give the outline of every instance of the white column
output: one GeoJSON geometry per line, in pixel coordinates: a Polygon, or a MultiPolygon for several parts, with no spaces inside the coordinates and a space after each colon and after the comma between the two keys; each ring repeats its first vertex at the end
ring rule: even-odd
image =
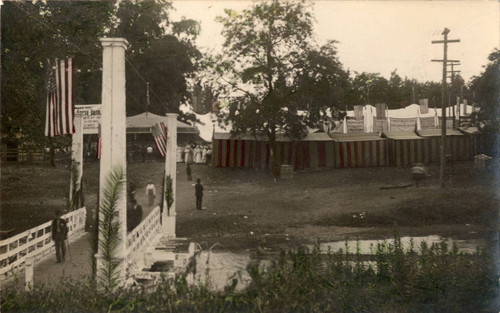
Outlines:
{"type": "MultiPolygon", "coordinates": [[[[128,43],[124,38],[101,38],[100,40],[103,47],[102,90],[101,121],[101,133],[102,145],[100,161],[100,206],[102,205],[104,196],[102,191],[111,172],[119,166],[125,174],[126,172],[126,126],[125,53],[128,43]]],[[[120,224],[119,233],[120,241],[115,256],[121,263],[119,269],[119,277],[121,281],[125,278],[126,264],[124,260],[126,257],[126,237],[127,233],[126,224],[126,180],[124,175],[121,191],[121,196],[118,200],[117,209],[119,213],[118,220],[120,224]]],[[[97,267],[98,273],[102,266],[101,247],[99,247],[97,258],[97,267]]],[[[99,232],[99,241],[103,237],[99,232]]],[[[99,217],[102,218],[102,212],[99,217]]]]}
{"type": "Polygon", "coordinates": [[[77,189],[81,188],[81,180],[83,172],[83,116],[77,113],[74,117],[74,122],[75,132],[72,136],[72,146],[71,151],[72,167],[74,161],[78,172],[78,177],[73,177],[73,172],[71,168],[70,180],[70,184],[69,199],[71,205],[75,201],[79,201],[79,199],[73,199],[73,182],[76,178],[76,185],[77,189]]]}
{"type": "MultiPolygon", "coordinates": [[[[176,160],[177,142],[177,114],[167,113],[167,124],[166,126],[168,131],[166,156],[165,161],[165,173],[166,177],[170,175],[172,182],[173,203],[169,211],[167,205],[164,195],[162,196],[163,202],[162,228],[163,236],[167,238],[175,238],[176,236],[175,232],[176,224],[176,178],[177,164],[176,160]]],[[[166,182],[165,187],[166,189],[166,182]]]]}

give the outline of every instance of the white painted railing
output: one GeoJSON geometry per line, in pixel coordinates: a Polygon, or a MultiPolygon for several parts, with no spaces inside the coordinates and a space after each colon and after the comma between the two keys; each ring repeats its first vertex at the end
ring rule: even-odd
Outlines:
{"type": "MultiPolygon", "coordinates": [[[[28,257],[33,258],[35,263],[50,253],[51,249],[54,245],[51,235],[51,220],[12,237],[0,241],[0,279],[7,279],[14,273],[23,268],[28,257]]],[[[68,213],[61,217],[68,221],[68,239],[77,238],[85,232],[86,208],[84,207],[68,213]]]]}
{"type": "Polygon", "coordinates": [[[127,235],[127,255],[128,257],[131,253],[144,251],[147,247],[154,248],[151,241],[153,237],[159,233],[160,223],[161,217],[160,208],[158,205],[144,220],[127,235]]]}

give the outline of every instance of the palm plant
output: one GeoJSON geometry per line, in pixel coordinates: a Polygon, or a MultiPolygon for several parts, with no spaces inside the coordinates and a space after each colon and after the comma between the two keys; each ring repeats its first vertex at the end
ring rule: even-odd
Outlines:
{"type": "Polygon", "coordinates": [[[122,195],[124,180],[124,174],[121,167],[115,167],[108,176],[101,194],[101,200],[99,208],[100,213],[99,224],[99,233],[102,235],[99,239],[99,249],[102,260],[102,266],[98,269],[98,273],[99,280],[103,286],[107,291],[111,291],[118,285],[119,279],[119,273],[120,261],[116,256],[119,244],[122,239],[119,234],[120,224],[118,219],[119,213],[117,206],[122,195]]]}
{"type": "Polygon", "coordinates": [[[165,201],[166,199],[167,207],[168,212],[167,210],[168,215],[170,215],[170,209],[174,202],[173,191],[173,184],[172,179],[170,175],[169,174],[166,178],[165,201]]]}

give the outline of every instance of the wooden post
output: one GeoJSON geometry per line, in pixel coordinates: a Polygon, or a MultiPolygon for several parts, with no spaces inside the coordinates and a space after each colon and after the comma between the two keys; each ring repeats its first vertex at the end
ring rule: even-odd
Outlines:
{"type": "MultiPolygon", "coordinates": [[[[100,175],[99,183],[101,187],[104,186],[109,175],[115,168],[120,167],[126,174],[126,125],[125,54],[128,43],[124,38],[101,38],[100,40],[103,47],[102,94],[101,119],[101,135],[102,145],[100,161],[100,175]]],[[[126,222],[126,179],[124,179],[121,192],[121,196],[118,202],[118,220],[120,224],[119,233],[120,240],[115,258],[120,262],[119,269],[119,280],[124,281],[126,270],[126,239],[127,235],[126,222]]],[[[103,265],[101,255],[101,247],[99,247],[97,255],[97,271],[99,272],[103,265]]],[[[100,189],[100,206],[104,197],[100,189]]],[[[98,218],[102,218],[102,212],[98,218]]],[[[99,233],[99,239],[103,236],[99,233]]]]}
{"type": "Polygon", "coordinates": [[[73,199],[73,193],[74,195],[73,186],[75,185],[77,189],[81,189],[81,182],[83,171],[83,122],[81,114],[75,114],[74,121],[75,132],[72,136],[71,159],[70,177],[69,200],[70,206],[69,211],[79,208],[74,208],[73,202],[79,203],[81,199],[73,199]],[[78,177],[73,177],[73,166],[77,166],[78,177]],[[76,185],[74,182],[76,179],[76,185]]]}
{"type": "MultiPolygon", "coordinates": [[[[167,138],[167,145],[165,161],[165,177],[170,176],[172,183],[173,203],[169,211],[168,208],[164,194],[162,195],[163,203],[162,229],[163,235],[167,238],[175,238],[176,236],[175,230],[176,226],[176,174],[177,166],[176,161],[177,139],[177,114],[167,113],[167,125],[166,125],[168,133],[167,138]]],[[[165,191],[167,186],[165,182],[165,191]]]]}
{"type": "Polygon", "coordinates": [[[25,290],[28,291],[32,289],[34,285],[34,257],[31,256],[26,258],[25,263],[25,290]]]}

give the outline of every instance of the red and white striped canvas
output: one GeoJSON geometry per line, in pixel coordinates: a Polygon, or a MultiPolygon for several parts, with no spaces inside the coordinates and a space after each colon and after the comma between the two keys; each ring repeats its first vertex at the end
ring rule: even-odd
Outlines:
{"type": "Polygon", "coordinates": [[[161,156],[164,157],[166,153],[167,141],[167,130],[163,122],[154,125],[152,131],[153,131],[153,135],[156,146],[161,156]]]}
{"type": "Polygon", "coordinates": [[[62,60],[56,59],[55,74],[55,90],[49,91],[47,97],[47,102],[45,135],[49,137],[75,133],[75,129],[73,124],[74,116],[74,63],[72,59],[62,60]]]}

